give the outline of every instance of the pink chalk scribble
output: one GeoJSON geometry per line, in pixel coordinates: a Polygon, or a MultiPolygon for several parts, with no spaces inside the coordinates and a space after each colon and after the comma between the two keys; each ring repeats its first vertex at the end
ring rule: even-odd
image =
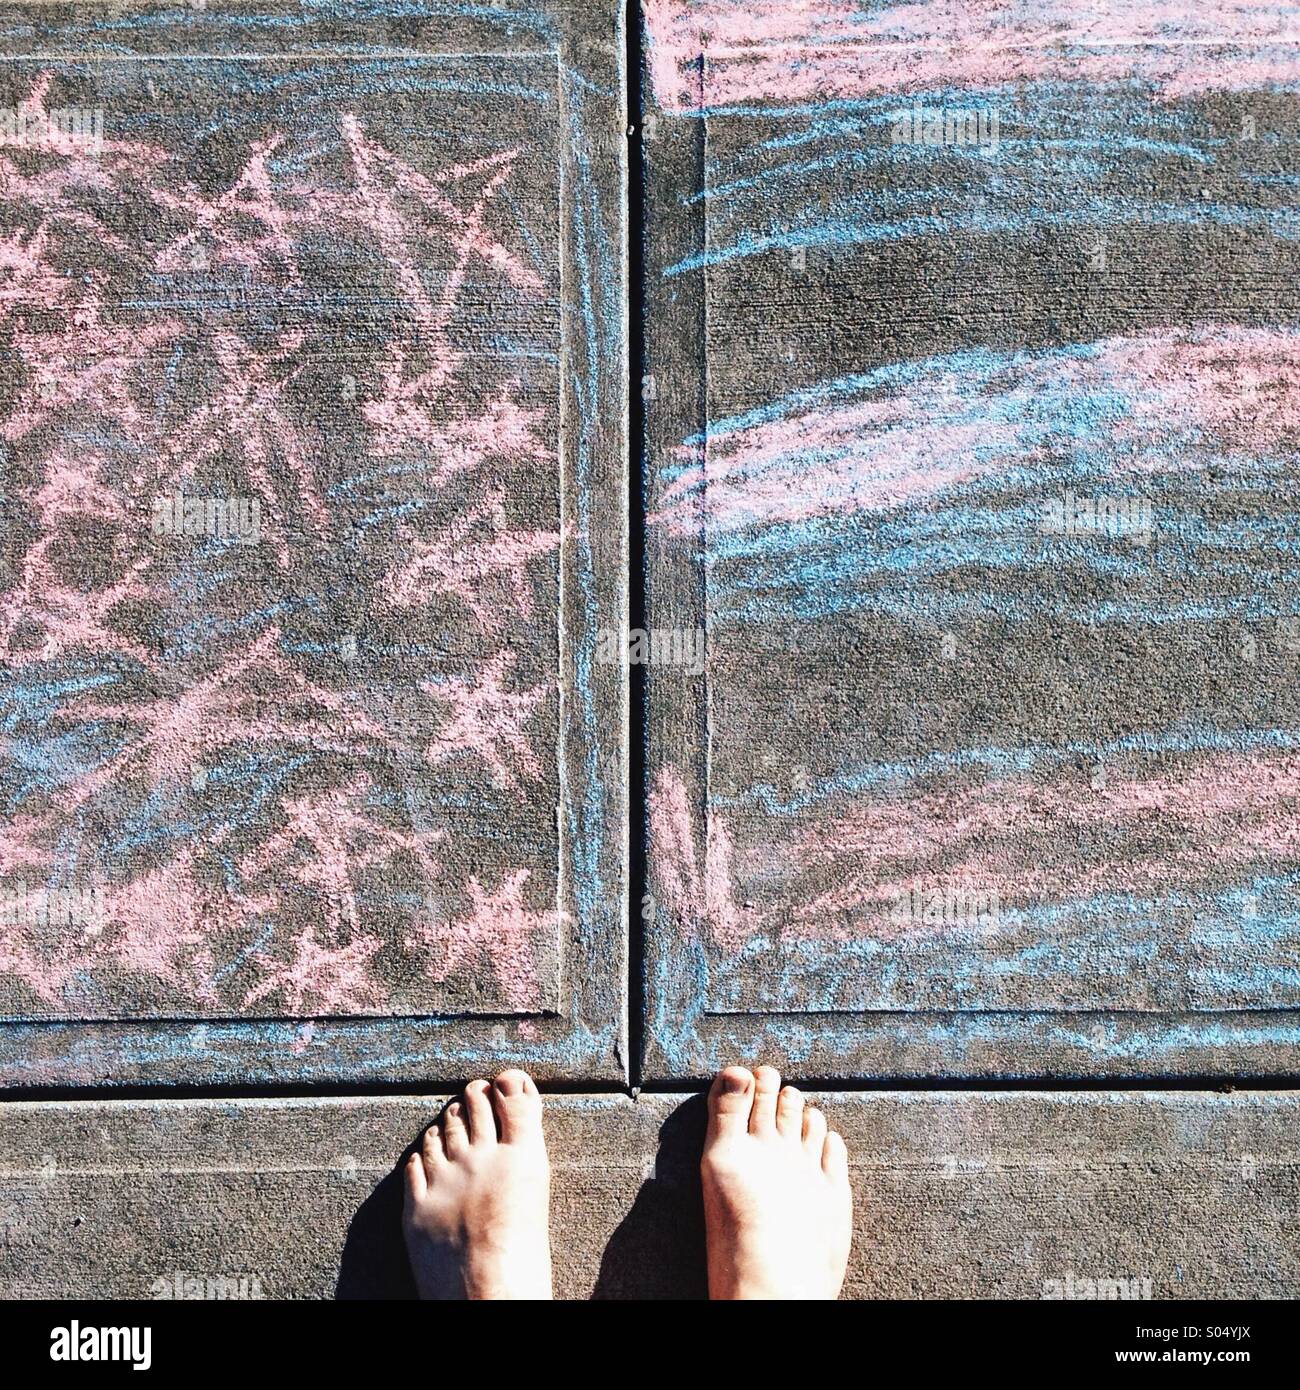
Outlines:
{"type": "Polygon", "coordinates": [[[27,382],[5,419],[0,434],[8,442],[19,441],[69,411],[86,411],[112,420],[130,440],[144,440],[152,431],[151,421],[139,398],[138,382],[143,365],[154,359],[161,348],[169,347],[181,332],[180,320],[172,318],[142,326],[108,324],[102,321],[100,296],[92,288],[78,303],[70,321],[48,331],[33,331],[23,323],[14,328],[12,350],[26,370],[27,382]]]}
{"type": "Polygon", "coordinates": [[[359,111],[330,111],[313,125],[282,112],[249,129],[219,181],[197,168],[192,142],[104,137],[93,151],[48,121],[56,75],[43,73],[22,102],[25,138],[0,136],[0,321],[9,344],[0,435],[10,466],[0,603],[0,698],[10,699],[0,741],[9,811],[0,821],[0,894],[20,883],[73,884],[90,866],[104,870],[103,920],[50,927],[0,916],[0,1008],[39,1017],[152,1016],[156,1011],[311,1016],[392,1012],[397,970],[437,984],[488,959],[499,996],[523,1010],[541,998],[536,950],[559,918],[525,906],[530,870],[500,865],[500,887],[484,889],[440,827],[418,826],[393,769],[422,766],[514,800],[544,773],[530,725],[548,701],[547,686],[517,689],[506,627],[547,607],[561,535],[520,506],[555,462],[554,405],[512,367],[472,350],[466,317],[481,314],[483,288],[546,305],[556,286],[514,249],[502,206],[519,174],[519,150],[419,169],[373,137],[359,111]],[[428,727],[397,731],[363,672],[302,652],[334,648],[353,622],[332,612],[337,593],[361,594],[379,622],[414,628],[449,599],[470,615],[454,678],[409,679],[428,727]],[[395,457],[417,481],[412,507],[372,494],[381,562],[368,571],[357,559],[355,515],[341,516],[327,461],[338,456],[319,400],[337,401],[335,306],[312,279],[325,258],[389,296],[379,315],[362,294],[363,333],[344,324],[357,392],[345,425],[357,478],[382,475],[395,457]],[[148,524],[153,499],[180,494],[247,495],[261,504],[265,550],[250,558],[159,539],[148,524]],[[430,925],[408,901],[431,893],[470,904],[459,921],[430,925]],[[304,160],[332,141],[336,156],[323,180],[303,175],[304,160]],[[460,485],[490,470],[488,489],[460,485]],[[397,966],[399,942],[417,958],[397,966]],[[312,630],[289,629],[304,610],[312,630]]]}
{"type": "Polygon", "coordinates": [[[522,407],[513,398],[510,387],[503,388],[484,410],[475,414],[458,414],[453,418],[432,414],[421,382],[400,386],[396,374],[386,376],[384,396],[364,402],[365,419],[376,429],[375,455],[404,455],[413,441],[429,452],[430,461],[427,472],[432,482],[442,485],[458,474],[472,472],[502,458],[516,465],[523,462],[546,463],[553,452],[538,430],[544,424],[541,411],[522,407]]]}
{"type": "Polygon", "coordinates": [[[1146,82],[1164,99],[1275,86],[1295,87],[1300,80],[1300,12],[1284,0],[1246,0],[1206,9],[1178,0],[1141,5],[1097,5],[1094,0],[933,0],[868,7],[836,0],[644,0],[651,81],[658,105],[670,113],[767,100],[793,102],[994,86],[1035,81],[1146,82]]]}
{"type": "Polygon", "coordinates": [[[10,236],[0,236],[0,322],[7,321],[15,312],[39,299],[53,308],[65,309],[70,301],[71,286],[68,279],[57,272],[47,259],[53,232],[46,222],[29,233],[17,228],[10,236]]]}
{"type": "MultiPolygon", "coordinates": [[[[125,975],[152,978],[210,1008],[220,1001],[210,982],[216,966],[211,923],[225,909],[213,893],[205,893],[194,878],[195,851],[183,846],[172,859],[127,881],[109,886],[105,907],[105,928],[93,941],[97,963],[108,964],[125,975]]],[[[79,961],[75,968],[85,969],[86,961],[79,961]]],[[[58,1002],[55,994],[48,1002],[58,1002]]]]}
{"type": "Polygon", "coordinates": [[[1269,871],[1300,857],[1300,757],[1290,754],[1228,752],[1145,774],[1113,774],[1095,787],[1068,774],[1041,781],[1021,777],[993,778],[977,784],[920,788],[902,794],[858,795],[849,807],[832,815],[810,816],[768,852],[792,871],[835,886],[804,898],[783,928],[788,936],[834,939],[868,936],[880,940],[944,930],[921,922],[901,923],[890,912],[900,895],[945,887],[991,895],[1008,910],[1024,904],[1069,902],[1109,893],[1162,894],[1172,886],[1200,881],[1209,866],[1222,873],[1253,867],[1269,871]]]}
{"type": "Polygon", "coordinates": [[[997,936],[1000,915],[1075,905],[1115,895],[1157,900],[1217,876],[1232,882],[1288,872],[1300,857],[1300,757],[1293,753],[1225,751],[1137,771],[1115,772],[1095,785],[1067,768],[1041,778],[1005,776],[901,786],[811,804],[788,817],[747,820],[742,828],[716,808],[709,813],[707,869],[700,870],[698,818],[690,812],[685,782],[674,768],[660,771],[650,797],[650,849],[657,890],[679,934],[709,942],[726,958],[756,940],[835,943],[916,941],[972,931],[997,936]],[[928,920],[899,906],[939,890],[997,905],[981,922],[928,920]],[[777,895],[743,902],[737,865],[761,863],[777,895]]]}
{"type": "Polygon", "coordinates": [[[148,188],[165,175],[172,157],[164,148],[146,142],[100,138],[93,146],[52,120],[48,100],[53,73],[38,74],[26,96],[18,103],[13,130],[0,130],[0,200],[40,217],[38,233],[57,227],[92,234],[97,242],[120,252],[131,248],[93,209],[74,205],[74,196],[86,189],[111,193],[127,185],[148,188]],[[52,160],[32,173],[28,164],[13,157],[19,151],[47,156],[52,160]]]}
{"type": "Polygon", "coordinates": [[[300,514],[303,523],[322,539],[329,537],[329,516],[321,498],[311,459],[315,451],[312,429],[294,419],[285,406],[285,395],[303,369],[293,359],[305,343],[302,330],[284,330],[273,346],[257,347],[233,332],[219,328],[211,333],[207,349],[220,377],[211,396],[199,406],[172,433],[162,454],[163,466],[154,482],[155,495],[192,476],[198,467],[221,456],[234,444],[240,451],[249,485],[260,498],[272,524],[279,563],[287,569],[291,564],[284,523],[275,524],[274,518],[300,514]],[[273,462],[278,460],[285,476],[278,486],[273,477],[273,462]]]}
{"type": "Polygon", "coordinates": [[[224,747],[244,742],[319,749],[355,756],[391,752],[399,746],[395,734],[362,711],[354,694],[330,690],[306,678],[280,654],[281,631],[273,624],[242,653],[187,688],[149,702],[106,703],[87,697],[77,708],[82,717],[138,728],[113,758],[78,783],[68,796],[77,807],[104,787],[127,774],[145,774],[155,785],[188,781],[194,768],[214,759],[224,747]],[[274,706],[267,709],[266,690],[275,690],[274,706]]]}
{"type": "Polygon", "coordinates": [[[756,931],[759,922],[752,910],[740,907],[734,899],[732,881],[733,839],[724,818],[712,812],[703,836],[705,865],[701,873],[696,847],[697,835],[685,784],[678,770],[667,767],[661,770],[649,795],[649,843],[664,908],[671,916],[681,934],[687,938],[707,932],[709,938],[721,951],[736,951],[756,931]]]}
{"type": "Polygon", "coordinates": [[[666,486],[649,521],[675,535],[700,535],[705,528],[722,532],[860,512],[881,512],[959,492],[962,486],[1048,461],[1057,445],[1069,452],[1081,449],[1078,423],[1067,415],[1058,432],[1045,403],[1063,399],[1082,412],[1089,401],[1124,403],[1097,410],[1091,426],[1093,447],[1117,475],[1196,467],[1206,451],[1187,447],[1183,435],[1195,429],[1214,453],[1264,454],[1300,433],[1300,329],[1208,325],[1109,338],[1074,349],[1006,354],[989,368],[943,358],[908,365],[902,376],[832,403],[798,402],[770,422],[713,427],[705,445],[691,443],[677,449],[678,472],[666,486]]]}

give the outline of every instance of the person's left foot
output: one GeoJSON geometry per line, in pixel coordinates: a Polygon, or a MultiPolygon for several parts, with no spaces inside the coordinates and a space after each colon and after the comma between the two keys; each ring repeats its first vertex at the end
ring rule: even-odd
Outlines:
{"type": "Polygon", "coordinates": [[[541,1098],[531,1078],[520,1070],[507,1070],[492,1083],[474,1080],[425,1133],[421,1149],[410,1156],[405,1169],[403,1230],[417,1288],[422,1299],[548,1299],[552,1298],[549,1235],[549,1167],[541,1125],[541,1098]]]}

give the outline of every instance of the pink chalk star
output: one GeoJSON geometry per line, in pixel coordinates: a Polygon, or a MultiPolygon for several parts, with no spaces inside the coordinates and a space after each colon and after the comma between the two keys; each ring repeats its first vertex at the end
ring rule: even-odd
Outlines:
{"type": "Polygon", "coordinates": [[[417,327],[410,341],[433,358],[430,370],[404,381],[409,346],[398,341],[390,346],[384,371],[385,397],[392,408],[417,413],[446,386],[464,356],[453,343],[450,327],[472,261],[480,261],[496,270],[518,291],[541,293],[545,287],[540,277],[485,228],[484,212],[511,174],[518,151],[503,151],[465,165],[454,165],[429,178],[369,138],[355,115],[344,116],[340,126],[352,160],[356,188],[342,197],[313,197],[317,211],[332,218],[360,222],[377,241],[411,307],[417,327]],[[432,297],[419,270],[418,240],[440,238],[451,252],[452,264],[440,278],[439,293],[432,297]]]}
{"type": "Polygon", "coordinates": [[[266,161],[283,141],[278,133],[252,146],[248,159],[228,190],[211,200],[192,188],[177,193],[166,187],[151,188],[150,195],[161,205],[184,216],[192,226],[156,254],[156,268],[163,272],[206,268],[208,263],[230,262],[247,267],[261,279],[277,261],[291,282],[299,280],[292,231],[300,215],[278,204],[266,161]],[[249,223],[260,225],[261,231],[249,234],[249,223]]]}
{"type": "Polygon", "coordinates": [[[318,940],[314,926],[309,926],[295,938],[293,961],[286,963],[274,961],[264,953],[256,953],[255,958],[268,974],[248,993],[242,1005],[246,1009],[259,1000],[283,990],[283,1008],[292,1015],[310,1011],[326,1014],[364,1013],[382,1007],[384,990],[368,968],[383,943],[375,936],[360,937],[338,947],[325,946],[318,940]]]}
{"type": "Polygon", "coordinates": [[[386,574],[382,583],[392,602],[401,608],[426,601],[432,593],[449,594],[459,599],[471,610],[481,631],[494,632],[500,627],[504,609],[509,608],[526,619],[532,612],[532,586],[526,569],[530,561],[559,547],[559,532],[536,530],[510,530],[499,492],[485,502],[458,517],[438,538],[410,541],[406,547],[408,558],[386,574]],[[477,529],[489,532],[484,539],[470,539],[477,529]],[[512,604],[502,604],[507,592],[512,604]]]}
{"type": "Polygon", "coordinates": [[[437,764],[462,755],[480,758],[489,768],[497,787],[516,787],[515,771],[534,781],[541,777],[540,764],[522,729],[548,693],[545,684],[514,695],[502,688],[502,680],[516,660],[513,653],[502,650],[487,665],[478,684],[459,679],[421,683],[421,689],[453,707],[453,713],[424,750],[427,761],[437,764]]]}
{"type": "Polygon", "coordinates": [[[436,944],[441,948],[441,959],[428,971],[433,979],[442,983],[452,972],[486,960],[511,1009],[536,1009],[542,1002],[537,960],[537,939],[543,933],[553,934],[561,918],[556,911],[532,911],[523,904],[522,893],[530,871],[519,869],[507,875],[494,893],[486,891],[475,876],[470,877],[466,886],[472,903],[468,915],[439,928],[423,924],[416,945],[427,947],[436,944]]]}

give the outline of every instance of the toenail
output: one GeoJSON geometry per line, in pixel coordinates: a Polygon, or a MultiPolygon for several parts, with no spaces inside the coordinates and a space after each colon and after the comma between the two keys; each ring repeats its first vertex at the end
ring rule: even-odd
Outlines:
{"type": "Polygon", "coordinates": [[[495,1087],[502,1094],[507,1096],[520,1093],[523,1089],[522,1078],[518,1073],[505,1073],[495,1079],[495,1087]]]}
{"type": "Polygon", "coordinates": [[[742,1074],[725,1072],[720,1075],[722,1093],[742,1093],[748,1089],[748,1078],[742,1074]]]}

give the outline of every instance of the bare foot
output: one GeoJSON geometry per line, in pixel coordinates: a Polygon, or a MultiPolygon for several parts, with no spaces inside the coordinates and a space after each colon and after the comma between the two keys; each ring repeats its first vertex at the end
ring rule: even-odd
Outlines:
{"type": "Polygon", "coordinates": [[[828,1131],[826,1120],[794,1087],[781,1087],[779,1073],[767,1066],[754,1072],[730,1066],[716,1076],[708,1097],[709,1120],[701,1167],[706,1224],[709,1294],[715,1300],[764,1299],[836,1299],[844,1281],[852,1233],[852,1205],[846,1149],[838,1133],[828,1131]]]}
{"type": "Polygon", "coordinates": [[[530,1076],[519,1070],[506,1070],[491,1084],[474,1080],[425,1133],[421,1149],[406,1164],[403,1227],[409,1258],[421,1299],[548,1299],[552,1298],[549,1235],[549,1167],[542,1130],[540,1096],[530,1076]]]}

